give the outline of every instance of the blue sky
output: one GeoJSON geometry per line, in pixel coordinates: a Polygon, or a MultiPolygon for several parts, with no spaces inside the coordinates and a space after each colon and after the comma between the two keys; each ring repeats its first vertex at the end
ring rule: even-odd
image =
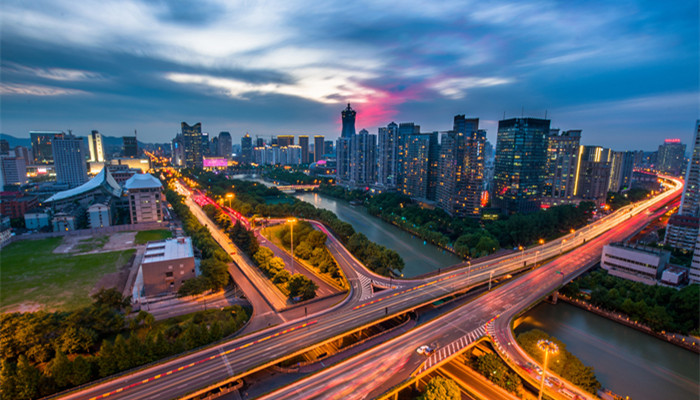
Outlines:
{"type": "Polygon", "coordinates": [[[109,136],[124,136],[138,129],[140,141],[169,141],[179,129],[179,121],[202,122],[204,131],[214,134],[227,129],[236,140],[246,132],[262,136],[277,134],[322,134],[334,139],[340,132],[340,112],[349,101],[358,112],[357,129],[366,128],[372,133],[389,122],[416,122],[424,131],[449,130],[455,113],[479,117],[494,143],[498,119],[522,115],[552,118],[552,127],[583,130],[583,142],[621,149],[655,149],[666,137],[677,137],[690,143],[695,119],[700,118],[698,1],[490,1],[338,1],[201,1],[188,5],[181,1],[137,0],[56,0],[4,1],[2,11],[0,132],[26,138],[30,130],[71,130],[83,136],[94,128],[109,136]]]}

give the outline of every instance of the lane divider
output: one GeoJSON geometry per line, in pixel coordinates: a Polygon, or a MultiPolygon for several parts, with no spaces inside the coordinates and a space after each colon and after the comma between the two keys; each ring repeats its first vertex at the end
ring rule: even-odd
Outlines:
{"type": "Polygon", "coordinates": [[[120,393],[124,391],[161,378],[172,374],[175,372],[179,372],[211,360],[225,356],[234,352],[279,336],[317,323],[319,320],[314,320],[295,327],[289,328],[283,331],[265,337],[235,348],[208,357],[160,374],[154,376],[121,388],[90,398],[89,400],[94,400],[108,397],[111,395],[120,393]]]}

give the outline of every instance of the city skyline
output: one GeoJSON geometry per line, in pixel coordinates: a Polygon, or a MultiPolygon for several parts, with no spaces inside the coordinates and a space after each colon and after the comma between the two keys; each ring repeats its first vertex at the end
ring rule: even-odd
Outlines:
{"type": "Polygon", "coordinates": [[[494,144],[499,119],[522,116],[551,119],[553,128],[584,130],[582,144],[598,144],[617,149],[654,150],[663,139],[673,137],[690,144],[693,124],[698,117],[698,84],[697,3],[671,7],[634,2],[619,4],[500,3],[488,6],[453,2],[434,7],[409,3],[398,10],[388,4],[341,4],[310,9],[300,2],[282,5],[228,5],[211,2],[189,10],[166,2],[88,3],[79,8],[66,1],[40,3],[6,2],[3,12],[2,59],[3,133],[26,138],[31,130],[68,130],[87,136],[94,128],[106,136],[130,135],[135,128],[146,142],[168,142],[177,134],[180,121],[201,122],[203,132],[230,131],[235,144],[245,132],[261,136],[283,134],[341,136],[339,112],[349,101],[357,112],[356,129],[375,133],[392,121],[419,123],[426,132],[450,130],[449,117],[459,113],[478,118],[494,144]]]}

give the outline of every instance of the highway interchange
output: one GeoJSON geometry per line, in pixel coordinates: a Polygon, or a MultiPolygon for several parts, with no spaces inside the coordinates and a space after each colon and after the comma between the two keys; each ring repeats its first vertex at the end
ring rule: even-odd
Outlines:
{"type": "MultiPolygon", "coordinates": [[[[586,241],[585,245],[567,254],[561,265],[551,263],[503,285],[470,303],[392,340],[271,394],[267,398],[373,398],[405,380],[425,360],[414,352],[418,345],[429,343],[439,347],[484,324],[495,316],[515,313],[562,283],[562,274],[556,274],[557,268],[567,276],[582,265],[576,257],[598,257],[603,244],[624,237],[653,217],[644,212],[649,208],[663,204],[678,196],[680,191],[678,182],[674,188],[633,208],[629,207],[562,238],[522,252],[490,260],[426,279],[397,281],[381,277],[369,271],[350,254],[329,231],[328,245],[352,285],[346,298],[334,306],[304,318],[290,320],[239,338],[67,395],[66,399],[94,399],[106,397],[124,399],[154,399],[181,398],[228,381],[233,381],[252,372],[274,365],[283,359],[362,327],[421,306],[497,277],[509,274],[523,267],[523,263],[532,264],[574,249],[586,241]],[[369,281],[394,288],[373,294],[369,281]],[[609,230],[607,234],[597,240],[590,240],[609,230]]],[[[228,253],[236,252],[233,259],[267,301],[267,311],[260,313],[256,310],[254,317],[279,311],[286,306],[284,299],[267,291],[263,276],[243,258],[224,234],[214,227],[199,208],[188,201],[190,207],[200,221],[207,221],[215,238],[228,253]]]]}

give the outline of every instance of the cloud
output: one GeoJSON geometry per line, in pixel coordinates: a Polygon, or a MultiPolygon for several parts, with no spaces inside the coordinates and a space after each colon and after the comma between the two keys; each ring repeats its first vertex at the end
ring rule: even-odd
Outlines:
{"type": "Polygon", "coordinates": [[[86,92],[78,90],[47,86],[35,85],[14,84],[10,83],[0,83],[0,94],[5,95],[43,96],[54,96],[71,95],[86,94],[86,92]]]}
{"type": "Polygon", "coordinates": [[[507,84],[512,82],[512,79],[493,77],[482,78],[472,77],[460,77],[458,78],[450,78],[430,84],[429,87],[437,91],[444,96],[451,99],[460,99],[465,97],[467,89],[494,86],[507,84]]]}
{"type": "Polygon", "coordinates": [[[24,74],[57,81],[91,81],[104,79],[103,78],[102,74],[88,71],[72,69],[58,68],[40,68],[24,66],[14,63],[7,63],[4,67],[4,73],[13,72],[24,74]]]}

